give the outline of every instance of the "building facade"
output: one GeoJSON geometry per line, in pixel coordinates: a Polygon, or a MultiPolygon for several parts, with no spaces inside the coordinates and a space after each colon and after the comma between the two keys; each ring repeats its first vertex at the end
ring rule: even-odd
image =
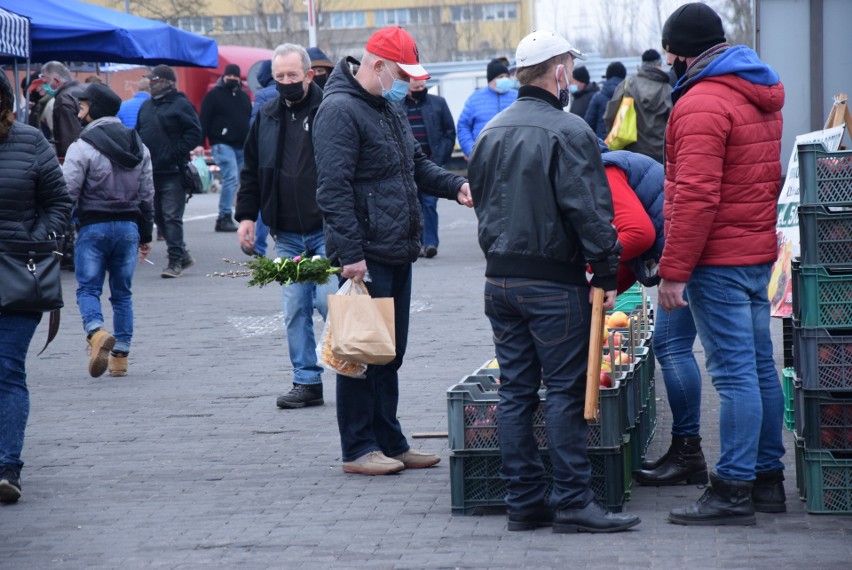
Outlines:
{"type": "MultiPolygon", "coordinates": [[[[315,12],[317,45],[333,58],[349,55],[359,56],[370,35],[378,28],[393,25],[405,26],[417,42],[423,61],[457,61],[487,59],[499,56],[513,58],[514,50],[521,38],[533,29],[533,0],[498,1],[492,0],[312,0],[315,12]]],[[[273,48],[284,41],[308,45],[308,2],[304,0],[128,0],[87,0],[91,3],[122,11],[128,6],[134,15],[166,21],[180,28],[216,39],[221,44],[273,48]]]]}

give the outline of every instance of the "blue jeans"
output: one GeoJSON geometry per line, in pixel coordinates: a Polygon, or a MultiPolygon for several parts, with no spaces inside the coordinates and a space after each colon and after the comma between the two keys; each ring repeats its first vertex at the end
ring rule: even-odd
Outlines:
{"type": "Polygon", "coordinates": [[[231,218],[233,214],[233,209],[239,181],[239,173],[243,166],[243,149],[225,144],[215,144],[211,146],[212,154],[220,170],[222,184],[220,194],[218,218],[231,218]]]}
{"type": "Polygon", "coordinates": [[[342,448],[342,460],[346,463],[373,451],[380,451],[390,458],[404,453],[410,449],[397,418],[399,394],[398,371],[402,363],[407,346],[412,276],[412,265],[391,266],[368,260],[367,264],[371,281],[365,283],[371,296],[378,298],[392,297],[394,301],[396,356],[390,363],[383,365],[372,365],[368,367],[365,379],[358,379],[337,375],[337,416],[342,448]]]}
{"type": "Polygon", "coordinates": [[[540,402],[538,391],[543,381],[546,387],[545,417],[547,438],[553,470],[553,487],[550,499],[553,509],[582,508],[593,499],[590,488],[591,468],[587,452],[587,424],[584,418],[585,386],[591,319],[589,288],[548,281],[517,278],[487,278],[485,288],[485,313],[491,323],[497,359],[500,365],[501,383],[498,392],[498,437],[502,459],[501,477],[507,482],[506,504],[510,511],[528,510],[544,502],[546,489],[545,474],[533,432],[533,415],[540,402]]]}
{"type": "Polygon", "coordinates": [[[775,365],[770,330],[770,307],[767,290],[771,266],[767,264],[752,266],[698,266],[686,287],[698,334],[705,349],[707,370],[720,397],[720,432],[721,452],[716,468],[719,477],[728,480],[754,480],[755,473],[783,469],[782,458],[785,452],[782,441],[783,395],[775,365]]]}
{"type": "MultiPolygon", "coordinates": [[[[321,384],[322,367],[317,364],[313,317],[314,306],[325,320],[327,313],[327,295],[337,292],[336,284],[332,278],[327,284],[318,286],[313,284],[293,284],[281,287],[284,319],[290,359],[294,369],[294,384],[321,384]]],[[[279,232],[275,235],[275,243],[276,254],[280,257],[294,257],[298,255],[312,256],[317,255],[325,256],[325,243],[322,229],[306,234],[279,232]]]]}
{"type": "Polygon", "coordinates": [[[100,299],[106,275],[109,272],[110,301],[113,312],[113,333],[116,339],[113,351],[129,353],[133,332],[133,311],[131,287],[138,259],[139,236],[137,223],[128,221],[98,223],[82,226],[78,233],[75,256],[75,272],[78,285],[76,296],[83,323],[83,327],[87,334],[105,326],[100,299]]]}
{"type": "Polygon", "coordinates": [[[155,188],[154,203],[155,222],[165,239],[167,246],[167,252],[170,263],[180,263],[187,254],[186,246],[184,242],[183,219],[186,203],[186,191],[183,185],[181,174],[176,173],[154,174],[154,184],[155,188]]]}
{"type": "Polygon", "coordinates": [[[437,209],[438,198],[422,192],[418,192],[418,196],[423,214],[423,230],[421,238],[421,242],[423,246],[434,246],[437,248],[439,244],[438,232],[439,220],[437,209]]]}
{"type": "Polygon", "coordinates": [[[0,314],[0,466],[11,466],[19,469],[23,464],[20,458],[23,446],[30,405],[26,379],[25,362],[29,346],[37,326],[41,318],[41,314],[0,314]]]}
{"type": "Polygon", "coordinates": [[[260,256],[265,256],[267,249],[267,239],[270,233],[270,229],[264,222],[259,211],[255,227],[255,236],[254,249],[260,256]]]}
{"type": "MultiPolygon", "coordinates": [[[[655,331],[653,341],[653,348],[661,369],[672,415],[672,435],[676,437],[689,437],[698,436],[700,431],[701,379],[700,370],[693,351],[697,332],[690,308],[686,307],[667,312],[658,305],[655,314],[655,331]]],[[[689,300],[686,292],[683,297],[689,300]]]]}

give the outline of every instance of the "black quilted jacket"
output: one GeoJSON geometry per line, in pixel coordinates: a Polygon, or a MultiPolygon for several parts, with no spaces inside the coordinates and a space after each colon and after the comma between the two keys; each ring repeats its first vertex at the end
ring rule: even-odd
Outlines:
{"type": "Polygon", "coordinates": [[[14,123],[7,138],[0,142],[0,240],[46,240],[49,232],[62,233],[70,217],[72,201],[67,191],[61,168],[54,152],[40,131],[23,123],[14,123]],[[39,216],[38,208],[43,210],[44,217],[39,216]]]}
{"type": "Polygon", "coordinates": [[[347,59],[339,62],[326,84],[323,101],[314,122],[313,141],[318,174],[317,202],[324,216],[327,255],[344,266],[366,259],[390,265],[401,265],[415,261],[419,254],[422,217],[417,191],[454,200],[465,179],[438,167],[422,153],[412,134],[404,108],[365,91],[349,71],[347,59]]]}

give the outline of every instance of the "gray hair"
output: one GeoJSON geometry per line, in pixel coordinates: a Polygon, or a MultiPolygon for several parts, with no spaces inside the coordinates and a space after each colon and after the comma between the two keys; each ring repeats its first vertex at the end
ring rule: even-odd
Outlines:
{"type": "Polygon", "coordinates": [[[64,83],[71,82],[73,78],[68,68],[60,62],[56,61],[50,61],[43,65],[41,72],[44,75],[49,74],[57,77],[64,83]]]}
{"type": "Polygon", "coordinates": [[[311,62],[310,57],[305,48],[299,45],[290,43],[284,43],[275,48],[272,60],[279,56],[284,56],[293,53],[297,53],[301,56],[303,70],[306,74],[311,68],[311,62]]]}

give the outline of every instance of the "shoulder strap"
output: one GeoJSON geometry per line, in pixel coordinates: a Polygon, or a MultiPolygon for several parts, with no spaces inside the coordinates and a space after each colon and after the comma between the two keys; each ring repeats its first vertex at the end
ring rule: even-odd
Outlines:
{"type": "Polygon", "coordinates": [[[58,332],[60,324],[60,309],[56,309],[50,312],[48,334],[45,345],[37,355],[40,356],[56,336],[58,332]]]}

